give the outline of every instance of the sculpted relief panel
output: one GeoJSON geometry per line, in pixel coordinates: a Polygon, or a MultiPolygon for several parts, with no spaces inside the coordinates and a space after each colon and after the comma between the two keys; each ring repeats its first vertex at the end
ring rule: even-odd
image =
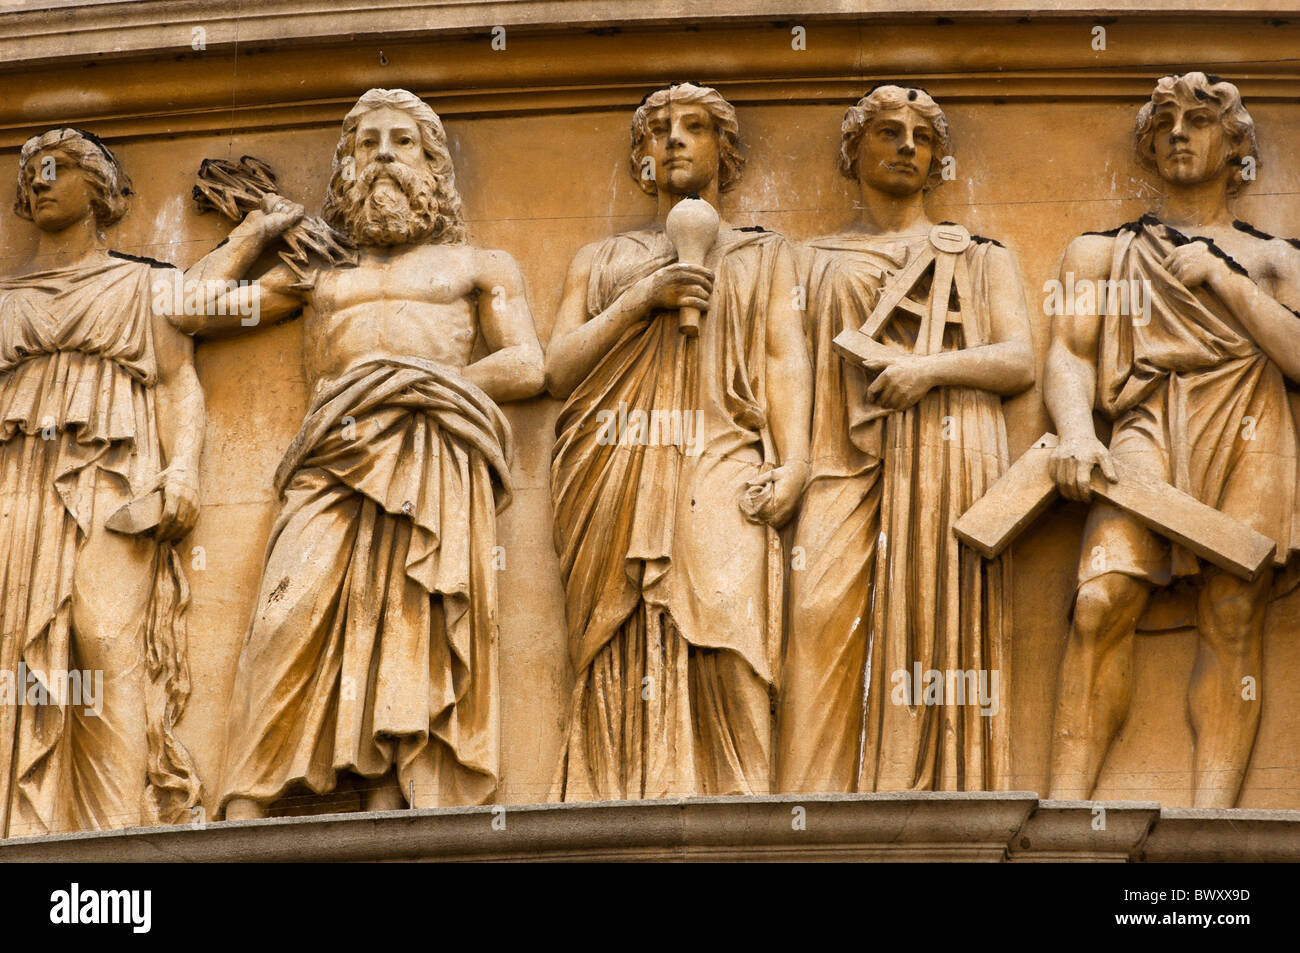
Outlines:
{"type": "Polygon", "coordinates": [[[1124,727],[1138,689],[1141,633],[1195,631],[1196,652],[1185,691],[1197,807],[1239,804],[1263,714],[1295,708],[1295,693],[1261,695],[1267,610],[1294,585],[1298,459],[1290,386],[1300,379],[1300,249],[1236,219],[1230,208],[1260,162],[1254,123],[1233,83],[1192,72],[1163,78],[1138,113],[1134,143],[1161,196],[1141,219],[1068,242],[1042,320],[1013,235],[985,235],[943,197],[964,154],[943,107],[925,90],[899,82],[872,87],[843,114],[836,164],[857,197],[852,223],[823,217],[797,242],[729,204],[761,153],[719,90],[685,82],[651,90],[631,114],[628,151],[616,157],[644,194],[640,226],[606,229],[572,256],[543,349],[524,280],[531,262],[480,245],[457,186],[457,143],[428,104],[404,89],[370,89],[344,116],[317,220],[256,157],[205,164],[198,195],[239,223],[186,270],[112,250],[111,227],[140,201],[116,153],[89,132],[61,127],[30,138],[19,156],[17,214],[39,232],[31,264],[0,281],[0,679],[0,790],[5,837],[185,821],[202,805],[226,820],[353,806],[373,810],[507,802],[511,740],[547,736],[557,756],[518,790],[555,802],[780,793],[1042,790],[1053,798],[1091,798],[1119,736],[1160,745],[1149,721],[1124,727]],[[221,709],[196,726],[187,635],[205,409],[194,353],[296,318],[309,407],[264,495],[277,506],[254,591],[221,619],[238,649],[221,709]],[[562,685],[538,669],[505,689],[520,574],[563,595],[562,685]],[[1015,604],[1042,567],[1022,558],[1035,532],[1077,510],[1083,535],[1053,542],[1072,594],[1015,604]],[[519,524],[554,545],[554,560],[521,567],[505,539],[519,524]],[[1054,427],[1025,451],[1010,436],[1009,398],[1054,427]],[[557,724],[531,712],[529,691],[554,693],[557,724]],[[1012,675],[1040,671],[1050,633],[1055,686],[1012,675]],[[1046,778],[1024,767],[1038,720],[1046,778]],[[200,766],[181,739],[199,736],[214,755],[200,766]],[[520,411],[549,399],[550,417],[520,411]]]}

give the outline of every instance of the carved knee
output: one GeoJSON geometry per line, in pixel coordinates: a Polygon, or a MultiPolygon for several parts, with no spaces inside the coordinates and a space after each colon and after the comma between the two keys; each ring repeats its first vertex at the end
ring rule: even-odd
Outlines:
{"type": "Polygon", "coordinates": [[[1263,596],[1255,584],[1247,583],[1224,573],[1218,573],[1206,580],[1201,593],[1198,622],[1202,637],[1217,647],[1239,653],[1243,652],[1261,636],[1255,624],[1263,596]]]}
{"type": "Polygon", "coordinates": [[[1102,638],[1123,634],[1134,624],[1141,608],[1141,591],[1134,580],[1117,573],[1108,573],[1102,576],[1089,580],[1080,586],[1076,599],[1074,614],[1074,629],[1077,635],[1085,639],[1102,638]]]}

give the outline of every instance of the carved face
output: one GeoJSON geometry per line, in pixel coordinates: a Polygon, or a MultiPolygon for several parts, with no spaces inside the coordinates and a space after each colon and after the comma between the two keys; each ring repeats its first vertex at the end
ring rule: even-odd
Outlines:
{"type": "Polygon", "coordinates": [[[720,154],[718,135],[712,115],[702,105],[671,102],[650,115],[647,122],[649,138],[646,151],[654,160],[656,186],[669,192],[683,194],[705,190],[718,177],[720,154]]]}
{"type": "Polygon", "coordinates": [[[419,127],[411,115],[399,109],[380,107],[364,115],[358,124],[353,150],[355,180],[345,195],[345,220],[354,240],[363,245],[390,246],[416,242],[434,233],[438,221],[437,178],[423,148],[419,127]]]}
{"type": "Polygon", "coordinates": [[[1228,159],[1232,152],[1232,144],[1213,103],[1176,100],[1158,105],[1153,118],[1152,147],[1158,170],[1162,178],[1175,184],[1192,185],[1211,180],[1224,173],[1228,159]]]}
{"type": "Polygon", "coordinates": [[[882,111],[872,118],[860,141],[857,168],[860,182],[890,195],[901,196],[911,195],[923,189],[928,179],[935,141],[935,132],[929,121],[910,108],[901,107],[893,110],[882,111]]]}
{"type": "Polygon", "coordinates": [[[58,149],[46,149],[31,157],[25,169],[25,183],[34,222],[44,231],[52,233],[61,231],[93,214],[92,201],[93,191],[79,165],[70,157],[58,149]],[[53,177],[47,174],[53,159],[53,177]]]}
{"type": "Polygon", "coordinates": [[[358,173],[374,162],[401,162],[408,166],[417,167],[425,161],[422,147],[420,131],[413,117],[404,111],[388,107],[380,107],[363,116],[358,125],[353,153],[358,173]]]}

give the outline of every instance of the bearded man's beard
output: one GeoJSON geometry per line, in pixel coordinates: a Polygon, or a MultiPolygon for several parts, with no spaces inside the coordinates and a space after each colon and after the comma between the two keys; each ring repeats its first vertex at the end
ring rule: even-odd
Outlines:
{"type": "Polygon", "coordinates": [[[389,246],[416,243],[441,232],[448,224],[441,212],[439,200],[440,182],[436,174],[426,168],[416,169],[398,162],[372,162],[357,177],[343,195],[343,222],[346,231],[359,246],[389,246]]]}

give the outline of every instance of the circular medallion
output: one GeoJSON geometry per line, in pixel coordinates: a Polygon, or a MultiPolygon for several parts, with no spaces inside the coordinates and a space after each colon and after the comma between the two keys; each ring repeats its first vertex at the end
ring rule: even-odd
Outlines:
{"type": "Polygon", "coordinates": [[[929,235],[929,239],[933,247],[938,250],[949,253],[959,253],[964,251],[972,241],[969,233],[963,226],[954,224],[941,224],[933,227],[929,235]]]}

